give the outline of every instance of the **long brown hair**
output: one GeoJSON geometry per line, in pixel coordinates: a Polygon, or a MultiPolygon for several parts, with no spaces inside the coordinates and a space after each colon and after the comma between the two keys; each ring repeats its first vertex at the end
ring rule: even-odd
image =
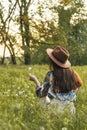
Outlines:
{"type": "Polygon", "coordinates": [[[78,75],[73,71],[71,67],[69,68],[62,68],[57,65],[51,60],[50,66],[53,72],[53,90],[55,93],[58,92],[66,93],[72,90],[74,90],[78,88],[82,85],[82,82],[80,81],[80,77],[78,77],[78,75]]]}

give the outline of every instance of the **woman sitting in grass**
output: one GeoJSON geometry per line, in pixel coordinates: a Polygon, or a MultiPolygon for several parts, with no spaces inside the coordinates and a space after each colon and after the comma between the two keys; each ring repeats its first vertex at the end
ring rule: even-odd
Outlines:
{"type": "MultiPolygon", "coordinates": [[[[70,61],[68,60],[69,56],[69,53],[65,48],[58,46],[56,48],[52,49],[48,48],[46,51],[49,57],[50,61],[50,70],[46,75],[43,84],[40,84],[40,83],[36,77],[35,75],[29,74],[29,79],[32,81],[34,81],[37,87],[36,88],[36,93],[39,98],[40,98],[42,102],[44,98],[44,103],[49,104],[58,104],[58,110],[61,111],[69,105],[74,103],[72,102],[76,99],[76,95],[81,85],[82,87],[82,81],[77,73],[77,72],[72,69],[70,61]]],[[[72,108],[70,108],[72,112],[73,110],[74,112],[74,105],[71,105],[72,108]]]]}

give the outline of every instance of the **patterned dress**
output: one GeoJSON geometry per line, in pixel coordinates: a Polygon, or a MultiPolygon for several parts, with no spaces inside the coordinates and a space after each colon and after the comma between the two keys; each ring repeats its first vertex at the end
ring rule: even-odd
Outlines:
{"type": "Polygon", "coordinates": [[[53,73],[54,72],[50,71],[46,74],[46,76],[42,85],[38,86],[36,90],[36,94],[40,99],[40,103],[43,104],[53,104],[57,105],[56,109],[57,107],[58,111],[60,111],[64,110],[68,105],[69,107],[71,112],[73,113],[75,112],[75,108],[73,102],[74,101],[76,100],[76,93],[72,90],[66,93],[54,93],[53,90],[53,86],[52,82],[53,78],[53,73]]]}
{"type": "Polygon", "coordinates": [[[49,98],[52,99],[54,98],[61,101],[67,101],[65,100],[70,101],[74,101],[76,98],[76,93],[72,90],[67,93],[55,93],[57,94],[53,93],[53,84],[52,86],[53,75],[52,71],[49,71],[46,75],[44,82],[42,85],[37,87],[36,92],[37,96],[41,98],[42,97],[44,97],[48,95],[49,98]]]}

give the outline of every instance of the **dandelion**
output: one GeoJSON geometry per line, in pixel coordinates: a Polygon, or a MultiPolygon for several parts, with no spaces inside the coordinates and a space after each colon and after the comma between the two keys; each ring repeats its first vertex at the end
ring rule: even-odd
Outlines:
{"type": "Polygon", "coordinates": [[[20,110],[21,106],[19,103],[16,103],[14,106],[15,111],[16,110],[20,110]]]}
{"type": "Polygon", "coordinates": [[[30,88],[29,84],[27,87],[28,88],[30,88]]]}
{"type": "Polygon", "coordinates": [[[20,90],[20,86],[18,86],[17,89],[20,90]]]}
{"type": "Polygon", "coordinates": [[[41,128],[40,126],[40,130],[44,130],[46,129],[42,126],[41,128]]]}
{"type": "Polygon", "coordinates": [[[28,69],[29,71],[32,70],[32,67],[29,67],[28,69]]]}
{"type": "Polygon", "coordinates": [[[26,91],[22,90],[24,91],[19,91],[19,95],[21,95],[26,91]]]}
{"type": "Polygon", "coordinates": [[[15,94],[16,97],[18,97],[18,94],[15,94]]]}
{"type": "Polygon", "coordinates": [[[62,130],[67,130],[67,128],[65,127],[63,127],[62,130]]]}
{"type": "Polygon", "coordinates": [[[12,90],[9,89],[6,91],[10,92],[12,90]]]}

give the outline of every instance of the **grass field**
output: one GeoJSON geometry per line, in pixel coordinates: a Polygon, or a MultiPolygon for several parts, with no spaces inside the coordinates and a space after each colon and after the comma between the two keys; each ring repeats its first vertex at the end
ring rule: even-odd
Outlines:
{"type": "Polygon", "coordinates": [[[48,70],[49,69],[47,65],[37,65],[25,66],[19,65],[21,66],[14,66],[10,65],[8,66],[0,66],[0,130],[40,130],[41,126],[44,126],[45,130],[61,130],[63,126],[67,128],[67,130],[87,130],[87,66],[80,66],[73,67],[79,74],[81,77],[84,83],[82,89],[81,87],[77,95],[77,100],[74,102],[76,107],[76,113],[71,119],[71,116],[66,113],[64,113],[61,117],[60,114],[55,111],[51,110],[51,107],[50,110],[46,107],[43,107],[39,105],[38,99],[35,94],[35,86],[28,78],[28,73],[31,73],[37,75],[37,76],[42,83],[45,74],[48,70]]]}

